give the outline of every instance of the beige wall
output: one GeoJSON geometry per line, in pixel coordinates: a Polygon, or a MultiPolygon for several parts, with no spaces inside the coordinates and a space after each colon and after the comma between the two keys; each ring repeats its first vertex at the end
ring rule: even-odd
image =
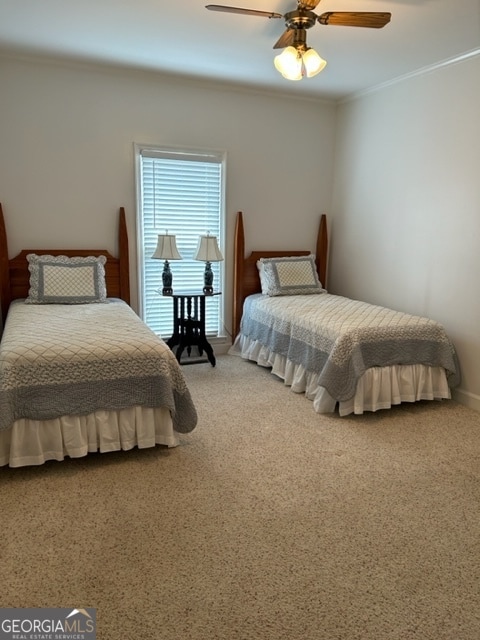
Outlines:
{"type": "MultiPolygon", "coordinates": [[[[231,326],[231,296],[233,227],[236,210],[244,211],[248,248],[305,247],[313,249],[320,213],[330,211],[331,205],[335,105],[238,90],[225,86],[179,81],[163,76],[110,69],[2,57],[0,61],[0,85],[2,89],[0,123],[0,196],[6,219],[11,256],[22,248],[49,247],[105,247],[115,252],[116,214],[120,206],[126,206],[132,249],[135,245],[135,182],[134,143],[217,149],[227,152],[226,211],[227,219],[225,257],[226,277],[225,302],[227,329],[231,326]]],[[[136,256],[133,250],[131,267],[133,290],[136,295],[136,256]]]]}
{"type": "Polygon", "coordinates": [[[478,279],[480,271],[480,60],[478,56],[410,78],[341,105],[338,112],[336,162],[329,286],[333,292],[434,318],[444,324],[457,349],[461,364],[463,380],[457,399],[480,410],[480,297],[478,279]]]}
{"type": "MultiPolygon", "coordinates": [[[[480,269],[480,124],[480,59],[476,57],[398,82],[339,106],[296,99],[119,70],[0,57],[0,197],[6,217],[11,256],[24,247],[105,247],[114,251],[117,207],[126,206],[132,249],[135,245],[135,195],[134,142],[222,149],[227,152],[227,205],[225,306],[230,327],[233,223],[236,210],[244,211],[248,249],[302,247],[313,249],[319,214],[328,213],[331,239],[329,281],[330,291],[434,318],[443,323],[454,341],[461,360],[463,380],[457,399],[480,410],[480,300],[476,282],[480,269]]],[[[133,250],[131,268],[135,307],[136,257],[133,250]]]]}

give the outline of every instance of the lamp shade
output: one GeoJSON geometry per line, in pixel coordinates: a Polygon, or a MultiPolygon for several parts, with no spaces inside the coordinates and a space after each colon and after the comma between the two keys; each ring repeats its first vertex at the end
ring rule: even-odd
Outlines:
{"type": "Polygon", "coordinates": [[[287,46],[281,54],[274,57],[274,66],[286,79],[293,80],[302,80],[302,60],[301,55],[294,46],[287,46]]]}
{"type": "Polygon", "coordinates": [[[316,75],[322,71],[327,64],[325,60],[321,58],[317,52],[313,48],[309,48],[303,53],[302,57],[303,63],[305,67],[307,77],[312,77],[316,75]]]}
{"type": "Polygon", "coordinates": [[[216,236],[204,235],[199,237],[196,255],[194,259],[196,260],[208,262],[214,262],[223,261],[223,257],[218,245],[216,236]]]}
{"type": "Polygon", "coordinates": [[[167,233],[165,234],[159,234],[158,237],[157,246],[153,255],[152,254],[152,258],[158,259],[169,260],[181,260],[182,258],[177,249],[176,243],[176,239],[175,235],[170,235],[167,233]]]}

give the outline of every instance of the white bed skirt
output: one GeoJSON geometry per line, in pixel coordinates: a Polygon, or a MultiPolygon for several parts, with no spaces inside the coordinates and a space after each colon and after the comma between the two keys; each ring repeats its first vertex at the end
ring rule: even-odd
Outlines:
{"type": "Polygon", "coordinates": [[[10,429],[0,431],[0,466],[18,467],[32,465],[40,465],[49,460],[61,461],[66,457],[76,458],[84,456],[91,452],[108,452],[120,450],[129,450],[136,446],[140,448],[153,447],[157,444],[173,447],[178,445],[178,439],[173,427],[170,411],[166,408],[149,408],[137,406],[117,411],[99,410],[85,416],[69,416],[43,421],[23,419],[17,420],[10,429]]]}
{"type": "MultiPolygon", "coordinates": [[[[451,395],[444,368],[415,364],[413,365],[398,365],[386,367],[375,367],[368,369],[358,381],[355,396],[349,400],[338,402],[338,408],[340,416],[387,409],[402,402],[413,402],[421,400],[450,399],[451,395]]],[[[319,374],[306,371],[302,365],[295,365],[284,356],[274,353],[256,341],[239,334],[229,351],[230,355],[236,355],[255,362],[261,366],[271,368],[271,372],[283,380],[294,392],[305,393],[306,397],[312,401],[316,413],[334,413],[337,402],[318,382],[319,374]]]]}

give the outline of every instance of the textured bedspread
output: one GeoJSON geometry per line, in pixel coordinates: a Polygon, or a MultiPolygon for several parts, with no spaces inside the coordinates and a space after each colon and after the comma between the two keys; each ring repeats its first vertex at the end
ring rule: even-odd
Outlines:
{"type": "Polygon", "coordinates": [[[10,307],[0,347],[0,429],[8,428],[16,419],[23,418],[44,420],[66,415],[84,415],[99,409],[116,410],[136,405],[150,407],[168,407],[171,412],[174,429],[178,432],[187,433],[196,428],[197,414],[180,367],[172,351],[144,324],[127,304],[119,300],[111,300],[104,304],[66,305],[28,305],[16,300],[10,307]]]}
{"type": "Polygon", "coordinates": [[[297,365],[303,365],[307,371],[320,373],[319,384],[327,390],[333,398],[343,401],[353,397],[358,379],[371,367],[418,363],[433,366],[445,367],[449,386],[454,388],[459,382],[459,371],[455,351],[441,324],[427,318],[412,315],[330,294],[267,297],[259,294],[249,296],[245,302],[240,332],[245,336],[258,342],[297,365]]]}

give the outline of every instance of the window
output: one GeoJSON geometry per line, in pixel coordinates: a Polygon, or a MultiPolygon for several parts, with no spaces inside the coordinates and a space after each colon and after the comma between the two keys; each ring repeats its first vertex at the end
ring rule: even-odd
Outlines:
{"type": "MultiPolygon", "coordinates": [[[[155,251],[158,234],[168,233],[176,236],[176,244],[182,260],[170,261],[174,291],[202,291],[205,263],[194,260],[200,235],[210,234],[217,237],[223,256],[224,184],[224,153],[184,151],[149,147],[136,146],[138,188],[139,192],[138,240],[141,316],[150,328],[162,337],[169,337],[173,332],[172,299],[161,296],[163,261],[151,257],[155,251]]],[[[206,331],[209,336],[220,336],[223,331],[223,296],[215,296],[208,300],[206,306],[206,331]]],[[[223,262],[213,262],[214,289],[222,291],[223,277],[223,262]]]]}

